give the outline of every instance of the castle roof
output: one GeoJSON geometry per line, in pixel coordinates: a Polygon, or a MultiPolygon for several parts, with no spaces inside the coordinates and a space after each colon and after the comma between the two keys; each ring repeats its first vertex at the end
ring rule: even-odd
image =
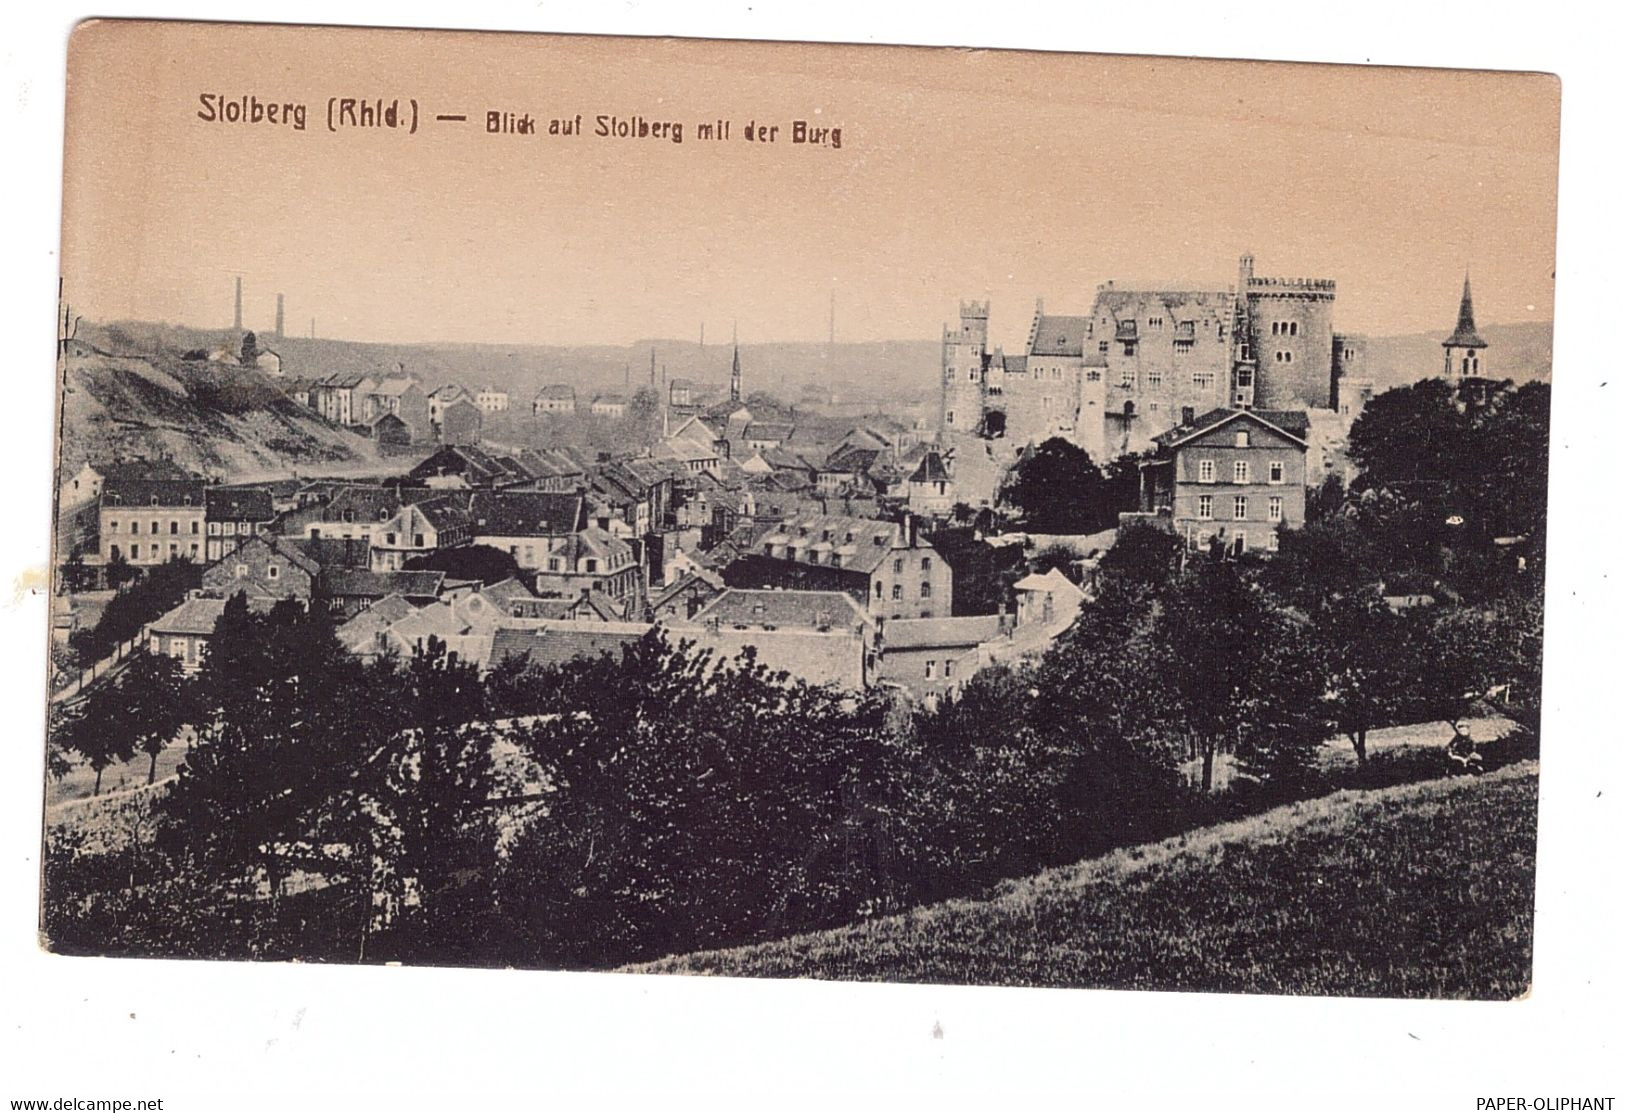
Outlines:
{"type": "Polygon", "coordinates": [[[1455,332],[1442,343],[1447,347],[1487,348],[1487,343],[1477,334],[1474,318],[1474,311],[1470,286],[1470,279],[1464,277],[1464,284],[1455,332]]]}
{"type": "Polygon", "coordinates": [[[1090,319],[1084,316],[1040,315],[1029,350],[1029,356],[1081,356],[1088,333],[1090,319]]]}
{"type": "Polygon", "coordinates": [[[951,477],[943,463],[941,456],[936,450],[930,450],[924,456],[910,478],[910,482],[918,483],[940,481],[949,481],[951,477]]]}

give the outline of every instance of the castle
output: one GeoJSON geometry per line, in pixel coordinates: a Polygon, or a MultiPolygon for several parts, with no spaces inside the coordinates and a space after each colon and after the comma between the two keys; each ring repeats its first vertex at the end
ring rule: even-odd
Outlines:
{"type": "Polygon", "coordinates": [[[1155,436],[1214,408],[1283,410],[1336,409],[1338,380],[1351,372],[1359,357],[1357,343],[1331,329],[1336,283],[1329,279],[1256,277],[1252,255],[1241,258],[1235,287],[1224,290],[1129,290],[1109,282],[1099,287],[1089,316],[1048,315],[1039,301],[1023,356],[987,346],[988,302],[961,302],[959,329],[943,329],[940,432],[1010,438],[1023,443],[1059,436],[1081,445],[1098,461],[1149,448],[1155,436]]]}

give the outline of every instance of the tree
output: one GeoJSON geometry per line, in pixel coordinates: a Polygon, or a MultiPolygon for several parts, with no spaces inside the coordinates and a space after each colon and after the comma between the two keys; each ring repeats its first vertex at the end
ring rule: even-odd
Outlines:
{"type": "Polygon", "coordinates": [[[134,653],[118,679],[117,692],[123,704],[123,726],[132,740],[133,748],[149,756],[148,785],[154,782],[157,757],[193,718],[189,704],[190,690],[182,675],[181,665],[172,657],[149,652],[144,649],[134,653]]]}
{"type": "Polygon", "coordinates": [[[1052,438],[1026,451],[1010,471],[1001,499],[1020,510],[1024,527],[1034,532],[1053,533],[1084,533],[1106,528],[1114,522],[1115,517],[1104,478],[1085,450],[1061,438],[1052,438]]]}
{"type": "Polygon", "coordinates": [[[52,738],[60,748],[77,752],[95,772],[93,795],[99,795],[103,774],[109,765],[131,759],[136,751],[133,740],[123,726],[123,702],[115,684],[105,682],[91,687],[82,700],[54,705],[52,738]]]}
{"type": "Polygon", "coordinates": [[[1395,613],[1374,588],[1329,597],[1312,615],[1313,626],[1309,646],[1318,683],[1325,685],[1321,703],[1330,725],[1350,741],[1360,767],[1367,763],[1367,735],[1372,728],[1398,723],[1425,703],[1418,686],[1424,671],[1419,655],[1422,633],[1417,618],[1395,613]]]}
{"type": "Polygon", "coordinates": [[[1119,530],[1116,540],[1101,558],[1100,571],[1102,577],[1133,582],[1147,588],[1158,589],[1165,585],[1178,570],[1183,550],[1181,539],[1170,531],[1146,522],[1132,522],[1119,530]]]}
{"type": "MultiPolygon", "coordinates": [[[[184,559],[175,559],[149,569],[145,575],[109,601],[95,627],[75,631],[70,637],[70,644],[86,667],[106,657],[121,643],[137,635],[144,625],[161,616],[184,600],[188,592],[199,585],[202,576],[199,567],[184,559]]],[[[114,575],[110,564],[108,577],[114,575]]]]}
{"type": "Polygon", "coordinates": [[[244,366],[250,366],[254,364],[259,351],[256,334],[252,331],[248,331],[244,335],[241,342],[240,361],[244,366]]]}
{"type": "Polygon", "coordinates": [[[403,566],[406,570],[426,570],[441,571],[454,578],[476,580],[488,586],[520,575],[521,571],[517,562],[511,554],[490,545],[468,545],[440,549],[408,559],[403,566]]]}
{"type": "Polygon", "coordinates": [[[1299,641],[1291,619],[1272,607],[1262,590],[1245,580],[1233,562],[1208,557],[1191,561],[1163,597],[1153,633],[1154,670],[1163,693],[1165,726],[1187,741],[1187,754],[1201,759],[1201,782],[1204,793],[1212,788],[1215,755],[1250,743],[1256,747],[1269,732],[1271,747],[1300,744],[1314,713],[1314,704],[1298,686],[1304,670],[1294,672],[1284,648],[1299,641]]]}

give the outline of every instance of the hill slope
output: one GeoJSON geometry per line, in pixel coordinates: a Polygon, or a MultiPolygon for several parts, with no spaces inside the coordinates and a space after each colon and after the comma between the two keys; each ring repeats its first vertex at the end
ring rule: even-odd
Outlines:
{"type": "Polygon", "coordinates": [[[959,900],[867,923],[739,949],[670,958],[638,968],[654,972],[954,983],[1411,997],[1513,998],[1528,989],[1531,962],[1537,768],[1527,762],[1477,779],[1435,781],[1364,793],[1343,792],[1006,884],[986,901],[959,900]]]}
{"type": "Polygon", "coordinates": [[[336,427],[285,396],[272,382],[253,370],[180,360],[164,356],[115,355],[77,341],[67,352],[63,396],[61,464],[65,476],[87,461],[167,456],[191,471],[225,478],[308,465],[354,464],[376,458],[375,447],[367,439],[336,427]]]}

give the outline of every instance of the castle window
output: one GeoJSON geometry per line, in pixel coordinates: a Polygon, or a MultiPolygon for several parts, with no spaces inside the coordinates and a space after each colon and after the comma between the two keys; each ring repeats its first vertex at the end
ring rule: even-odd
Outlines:
{"type": "Polygon", "coordinates": [[[1163,383],[1163,374],[1161,368],[1149,368],[1147,374],[1147,385],[1150,387],[1161,387],[1163,383]]]}
{"type": "Polygon", "coordinates": [[[1198,498],[1198,506],[1197,515],[1199,519],[1206,520],[1211,520],[1213,516],[1213,497],[1210,495],[1203,495],[1198,498]]]}
{"type": "Polygon", "coordinates": [[[1213,371],[1193,371],[1191,378],[1192,386],[1199,389],[1210,390],[1214,387],[1215,377],[1213,371]]]}
{"type": "Polygon", "coordinates": [[[1120,381],[1120,386],[1126,388],[1131,388],[1135,387],[1137,379],[1135,370],[1132,368],[1125,368],[1121,370],[1120,381]]]}
{"type": "Polygon", "coordinates": [[[955,369],[950,366],[945,370],[945,378],[948,382],[954,380],[955,376],[955,369]]]}
{"type": "Polygon", "coordinates": [[[903,597],[903,588],[901,584],[894,584],[892,587],[892,592],[891,596],[894,601],[901,600],[903,597]]]}
{"type": "Polygon", "coordinates": [[[1133,356],[1136,352],[1136,343],[1133,341],[1123,341],[1123,354],[1126,356],[1133,356]]]}
{"type": "Polygon", "coordinates": [[[1174,350],[1176,354],[1182,354],[1190,352],[1193,348],[1194,341],[1190,339],[1176,339],[1174,343],[1174,350]]]}
{"type": "Polygon", "coordinates": [[[1294,321],[1289,323],[1289,335],[1295,336],[1298,335],[1298,322],[1294,321]]]}
{"type": "Polygon", "coordinates": [[[1163,326],[1164,320],[1161,316],[1147,317],[1147,323],[1148,329],[1155,330],[1160,330],[1163,326]]]}
{"type": "Polygon", "coordinates": [[[1097,370],[1090,370],[1086,377],[1089,382],[1099,382],[1101,379],[1101,373],[1097,370]]]}
{"type": "Polygon", "coordinates": [[[1098,343],[1098,353],[1105,354],[1109,352],[1109,341],[1103,340],[1098,343]]]}

